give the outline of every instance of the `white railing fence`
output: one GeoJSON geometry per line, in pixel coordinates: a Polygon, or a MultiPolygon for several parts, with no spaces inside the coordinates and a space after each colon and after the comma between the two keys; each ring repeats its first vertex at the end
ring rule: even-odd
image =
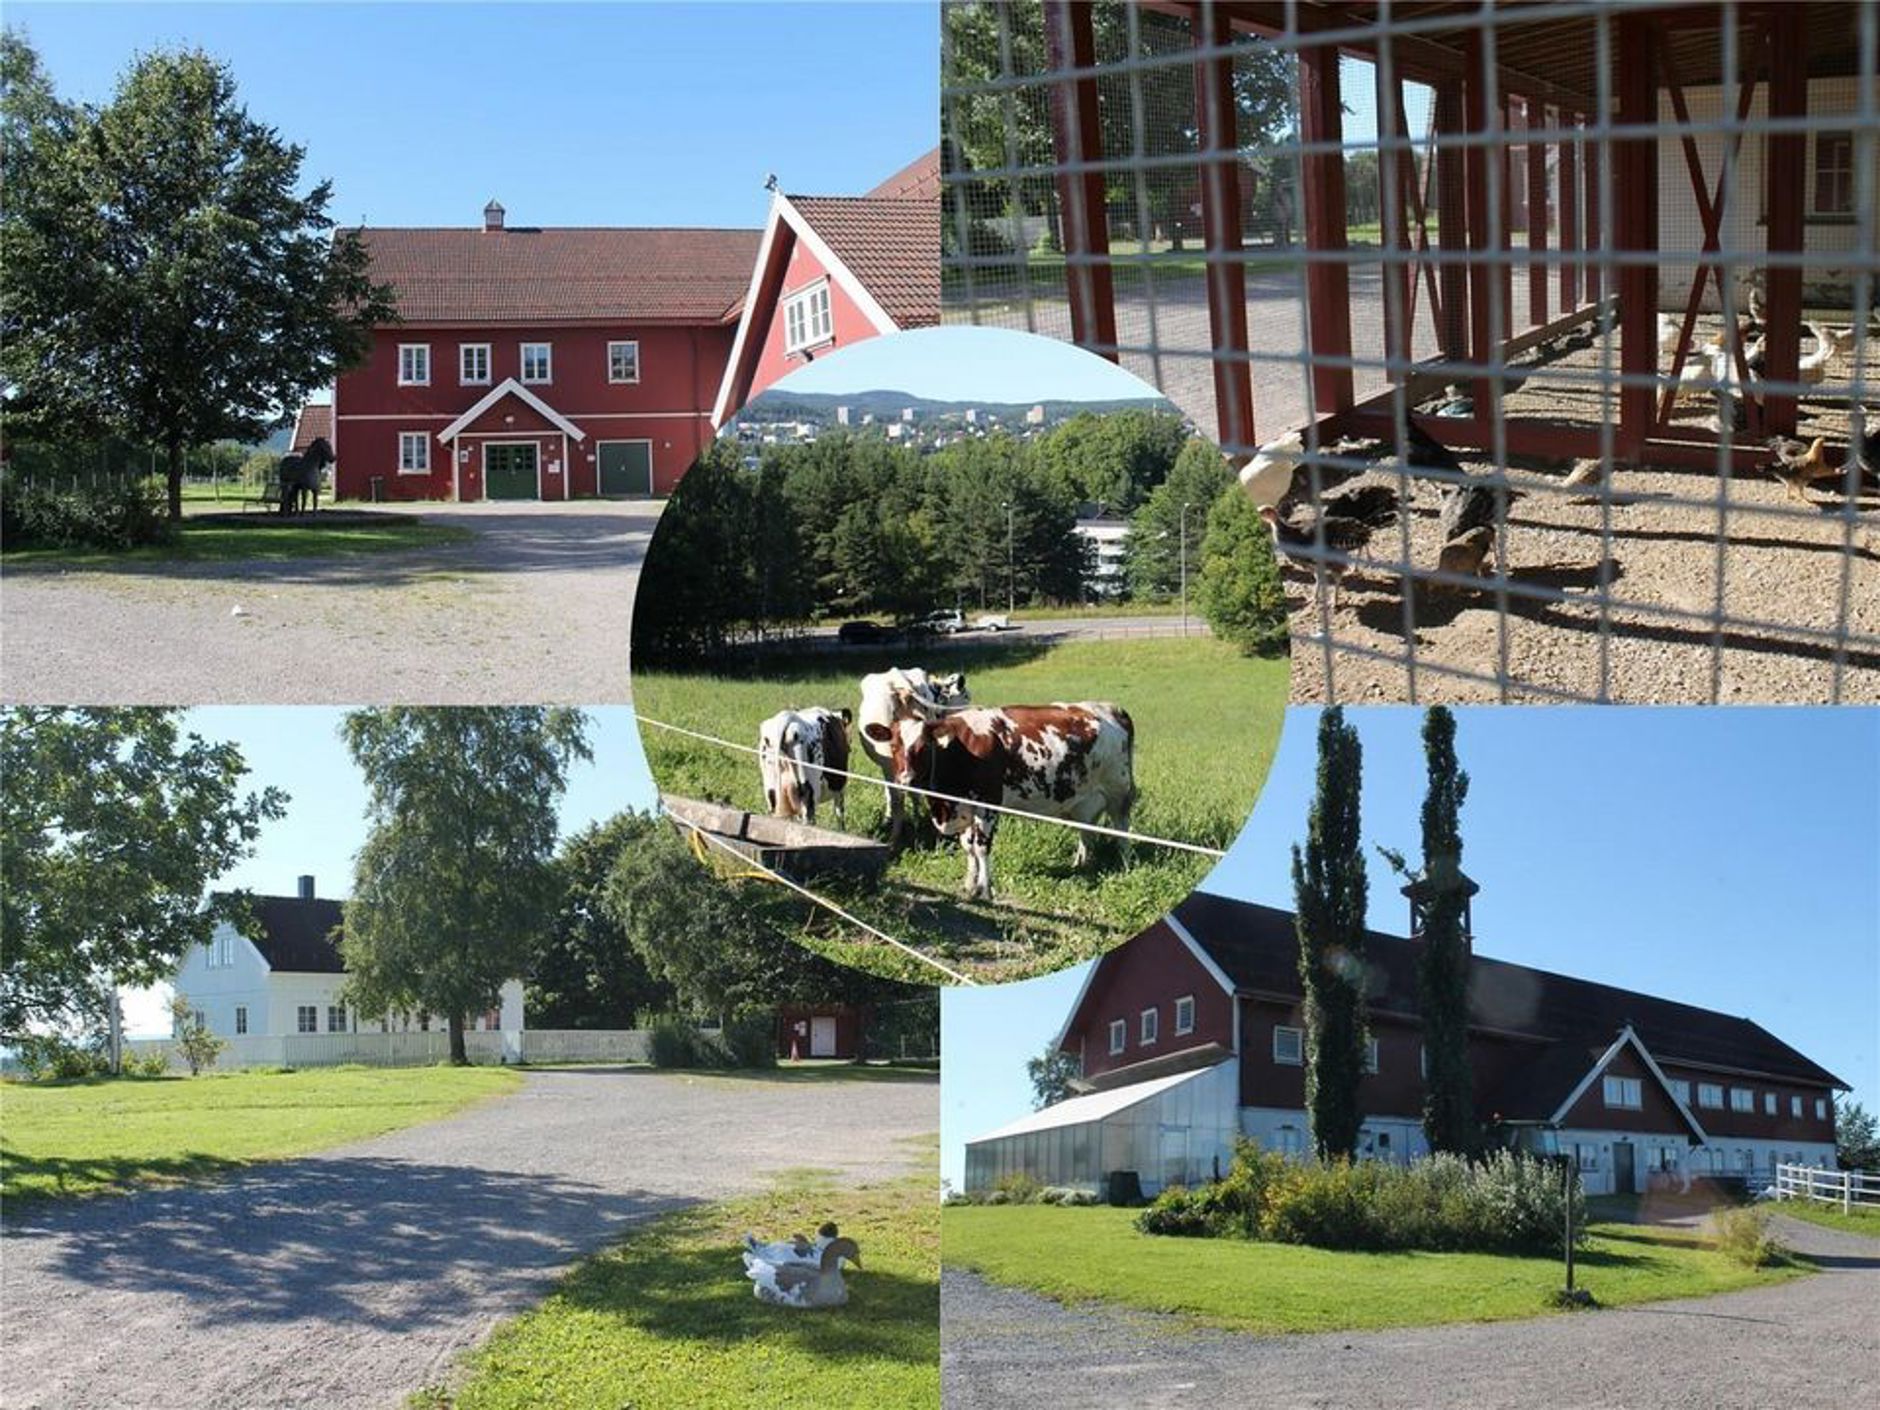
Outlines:
{"type": "MultiPolygon", "coordinates": [[[[386,1067],[431,1065],[449,1060],[449,1037],[445,1029],[413,1032],[246,1036],[230,1039],[214,1063],[217,1070],[269,1067],[303,1068],[355,1064],[386,1067]]],[[[465,1035],[467,1055],[473,1063],[642,1062],[650,1058],[650,1040],[647,1030],[543,1030],[469,1031],[465,1035]]],[[[138,1056],[163,1055],[173,1070],[184,1070],[187,1065],[171,1039],[138,1039],[125,1042],[126,1053],[138,1056]]]]}
{"type": "Polygon", "coordinates": [[[1835,1171],[1800,1165],[1778,1164],[1776,1168],[1775,1188],[1778,1199],[1800,1198],[1840,1205],[1846,1213],[1858,1207],[1880,1212],[1880,1175],[1856,1171],[1835,1171]]]}

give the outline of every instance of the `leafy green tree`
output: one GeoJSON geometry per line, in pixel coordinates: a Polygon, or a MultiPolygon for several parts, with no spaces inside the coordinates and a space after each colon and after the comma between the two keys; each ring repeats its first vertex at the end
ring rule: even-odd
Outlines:
{"type": "Polygon", "coordinates": [[[1190,586],[1201,612],[1218,638],[1231,642],[1247,654],[1279,657],[1289,649],[1289,632],[1285,592],[1269,531],[1250,501],[1235,486],[1221,493],[1209,512],[1201,546],[1199,584],[1190,586]]]}
{"type": "Polygon", "coordinates": [[[1292,856],[1299,972],[1303,988],[1306,1106],[1314,1148],[1321,1159],[1349,1158],[1355,1153],[1363,1115],[1358,1098],[1366,1047],[1364,1004],[1367,877],[1361,842],[1361,745],[1355,728],[1346,724],[1340,706],[1324,708],[1319,719],[1317,780],[1304,848],[1295,843],[1292,856]]]}
{"type": "Polygon", "coordinates": [[[1027,1060],[1026,1071],[1034,1091],[1034,1109],[1042,1109],[1066,1100],[1073,1095],[1072,1081],[1080,1075],[1080,1065],[1075,1056],[1053,1045],[1038,1056],[1027,1060]]]}
{"type": "Polygon", "coordinates": [[[1834,1103],[1837,1163],[1841,1169],[1880,1173],[1880,1122],[1859,1103],[1837,1096],[1834,1103]]]}
{"type": "Polygon", "coordinates": [[[348,1002],[365,1012],[438,1014],[447,1019],[452,1063],[466,1063],[465,1015],[496,1004],[502,983],[524,974],[552,933],[556,901],[556,811],[573,761],[591,759],[584,715],[572,709],[538,707],[399,707],[349,712],[341,734],[367,785],[369,832],[356,860],[353,898],[345,904],[342,945],[348,1002]]]}
{"type": "Polygon", "coordinates": [[[1183,448],[1162,483],[1156,486],[1131,518],[1131,529],[1126,545],[1125,568],[1132,594],[1160,599],[1178,594],[1182,580],[1182,546],[1186,543],[1189,588],[1197,587],[1200,551],[1210,511],[1225,490],[1235,485],[1235,477],[1224,456],[1207,441],[1194,437],[1183,448]]]}
{"type": "Polygon", "coordinates": [[[1425,1060],[1423,1126],[1432,1151],[1468,1154],[1478,1145],[1468,1031],[1468,988],[1471,947],[1465,924],[1469,885],[1461,870],[1462,842],[1458,818],[1468,793],[1469,775],[1459,767],[1455,747],[1455,717],[1445,706],[1434,706],[1426,713],[1423,730],[1429,783],[1421,812],[1423,867],[1412,871],[1401,853],[1380,848],[1390,865],[1409,882],[1421,918],[1418,982],[1425,1060]]]}
{"type": "Polygon", "coordinates": [[[650,540],[641,579],[658,585],[658,591],[641,594],[636,602],[632,628],[632,655],[637,662],[663,664],[695,660],[723,648],[733,639],[738,621],[751,607],[742,592],[752,502],[735,443],[720,439],[684,475],[661,517],[660,531],[650,540]]]}
{"type": "Polygon", "coordinates": [[[559,899],[546,939],[528,975],[527,1000],[531,1023],[542,1028],[625,1029],[640,1025],[648,1015],[669,1010],[674,1002],[670,986],[652,975],[642,957],[604,905],[605,887],[616,861],[625,851],[641,845],[662,824],[649,815],[624,812],[604,822],[593,824],[563,841],[554,861],[559,899]]]}
{"type": "Polygon", "coordinates": [[[1179,417],[1168,413],[1131,409],[1104,413],[1085,412],[1071,417],[1028,445],[1029,455],[1044,483],[1075,508],[1078,502],[1098,503],[1110,512],[1128,516],[1170,475],[1189,439],[1179,417]]]}
{"type": "Polygon", "coordinates": [[[207,943],[220,920],[238,921],[246,912],[239,894],[204,896],[211,881],[251,854],[262,825],[284,814],[287,796],[275,788],[243,792],[247,766],[237,747],[182,732],[178,711],[146,708],[57,710],[22,707],[0,713],[0,931],[6,938],[0,968],[0,1037],[12,1044],[30,1029],[102,1024],[115,986],[149,986],[170,978],[190,947],[207,943]]]}
{"type": "Polygon", "coordinates": [[[6,100],[7,198],[0,220],[0,372],[26,425],[81,433],[109,431],[158,444],[165,453],[170,517],[180,517],[185,452],[221,439],[256,441],[289,409],[369,353],[371,327],[396,316],[390,288],[370,282],[366,249],[356,233],[333,231],[330,182],[318,182],[301,195],[303,151],[248,114],[229,69],[198,50],[139,55],[101,107],[59,104],[20,37],[8,35],[4,67],[26,85],[6,100]]]}
{"type": "Polygon", "coordinates": [[[228,1045],[226,1041],[216,1036],[196,1014],[187,995],[177,991],[172,997],[169,1006],[175,1045],[194,1077],[205,1068],[212,1067],[221,1053],[228,1045]]]}

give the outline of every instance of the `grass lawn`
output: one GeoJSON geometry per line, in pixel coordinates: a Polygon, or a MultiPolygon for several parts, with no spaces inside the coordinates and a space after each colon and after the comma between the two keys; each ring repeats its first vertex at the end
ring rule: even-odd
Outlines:
{"type": "Polygon", "coordinates": [[[1831,1229],[1880,1238],[1880,1209],[1870,1206],[1863,1209],[1857,1206],[1852,1212],[1844,1212],[1840,1206],[1802,1199],[1790,1199],[1763,1205],[1774,1212],[1831,1229]]]}
{"type": "Polygon", "coordinates": [[[683,1211],[648,1224],[615,1249],[578,1264],[544,1305],[499,1327],[486,1345],[469,1355],[459,1379],[413,1398],[425,1410],[508,1410],[523,1407],[764,1407],[768,1410],[818,1410],[830,1406],[893,1409],[939,1406],[939,1214],[934,1200],[935,1170],[931,1157],[917,1175],[861,1189],[834,1186],[824,1171],[791,1172],[768,1194],[683,1211]],[[757,1302],[738,1259],[738,1243],[747,1230],[769,1239],[809,1231],[830,1218],[860,1244],[863,1269],[849,1276],[850,1302],[844,1308],[803,1312],[757,1302]]]}
{"type": "MultiPolygon", "coordinates": [[[[1544,1298],[1563,1283],[1561,1261],[1545,1257],[1449,1253],[1354,1253],[1238,1240],[1156,1237],[1138,1233],[1126,1208],[949,1207],[942,1217],[947,1264],[1066,1302],[1098,1300],[1187,1317],[1205,1324],[1259,1333],[1349,1330],[1523,1318],[1545,1312],[1544,1298]]],[[[1741,1267],[1688,1234],[1636,1226],[1596,1224],[1576,1262],[1576,1282],[1608,1306],[1723,1292],[1802,1275],[1800,1265],[1754,1270],[1741,1267]]]]}
{"type": "Polygon", "coordinates": [[[153,1079],[96,1079],[63,1083],[8,1082],[0,1086],[0,1195],[7,1199],[82,1194],[147,1182],[166,1182],[212,1174],[255,1162],[301,1155],[451,1114],[475,1101],[515,1089],[519,1075],[500,1068],[439,1067],[389,1069],[346,1067],[287,1072],[247,1072],[153,1079]]]}
{"type": "Polygon", "coordinates": [[[279,517],[256,512],[251,523],[205,522],[185,517],[172,541],[119,552],[90,549],[71,550],[35,547],[6,549],[3,560],[7,567],[108,568],[129,564],[308,558],[439,547],[460,543],[472,538],[472,531],[460,526],[421,523],[409,516],[386,514],[380,523],[347,522],[333,525],[321,524],[317,515],[282,523],[279,517]]]}
{"type": "MultiPolygon", "coordinates": [[[[1211,637],[1063,643],[933,644],[911,659],[905,650],[768,660],[764,679],[635,672],[635,697],[641,715],[754,745],[760,721],[784,706],[854,706],[862,674],[913,659],[939,670],[964,669],[975,701],[990,704],[1111,699],[1128,709],[1136,725],[1136,832],[1224,848],[1240,830],[1265,779],[1281,726],[1288,685],[1288,662],[1250,659],[1211,637]]],[[[993,853],[994,903],[964,901],[964,856],[957,845],[910,848],[890,864],[883,886],[873,891],[825,878],[816,888],[873,925],[978,978],[1004,980],[1057,969],[1128,939],[1184,899],[1213,863],[1206,857],[1139,843],[1126,865],[1108,839],[1097,839],[1095,866],[1076,870],[1072,830],[1007,816],[1000,821],[993,853]]],[[[762,811],[760,779],[755,758],[642,724],[642,736],[658,786],[680,796],[725,800],[762,811]]],[[[838,959],[896,977],[933,982],[934,973],[765,881],[745,881],[751,905],[768,906],[808,944],[838,959]]],[[[848,789],[847,831],[868,834],[884,822],[884,791],[858,779],[848,789]]],[[[822,812],[818,823],[834,827],[833,813],[822,812]]],[[[858,771],[873,768],[857,750],[858,771]]]]}

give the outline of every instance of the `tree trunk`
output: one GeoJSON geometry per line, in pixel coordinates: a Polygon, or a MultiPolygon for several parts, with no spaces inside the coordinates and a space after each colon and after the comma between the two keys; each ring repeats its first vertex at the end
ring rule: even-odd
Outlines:
{"type": "Polygon", "coordinates": [[[468,1065],[464,1017],[460,1014],[452,1014],[448,1020],[450,1059],[452,1065],[463,1066],[468,1065]]]}
{"type": "Polygon", "coordinates": [[[180,442],[171,441],[167,447],[166,484],[168,517],[173,521],[181,520],[182,512],[182,481],[184,470],[184,451],[180,442]]]}

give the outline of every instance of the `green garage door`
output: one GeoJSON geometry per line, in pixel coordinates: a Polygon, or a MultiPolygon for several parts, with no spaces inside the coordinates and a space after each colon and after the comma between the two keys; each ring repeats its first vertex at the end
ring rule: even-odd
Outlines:
{"type": "Polygon", "coordinates": [[[489,445],[485,452],[485,497],[494,500],[536,499],[540,497],[536,445],[489,445]]]}
{"type": "Polygon", "coordinates": [[[634,496],[650,496],[652,492],[651,444],[647,441],[617,441],[598,443],[599,493],[607,497],[634,496]]]}

